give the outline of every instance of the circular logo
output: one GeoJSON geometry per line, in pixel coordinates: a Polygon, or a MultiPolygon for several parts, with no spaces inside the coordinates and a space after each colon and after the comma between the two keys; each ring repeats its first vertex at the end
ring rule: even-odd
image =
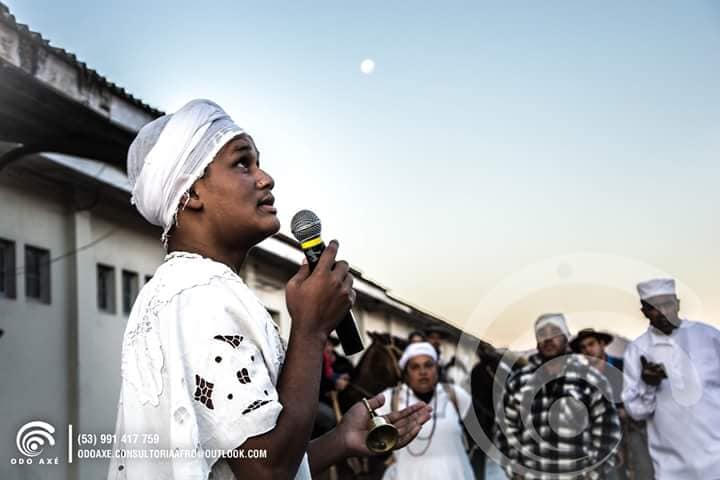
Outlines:
{"type": "Polygon", "coordinates": [[[47,443],[50,447],[55,445],[55,440],[53,436],[55,428],[48,423],[40,421],[32,421],[22,426],[19,430],[16,437],[16,444],[19,452],[28,457],[34,457],[41,454],[47,443]]]}
{"type": "MultiPolygon", "coordinates": [[[[562,474],[579,475],[601,468],[616,450],[620,438],[616,434],[601,451],[595,447],[595,431],[605,435],[602,425],[606,424],[615,432],[619,423],[616,418],[605,419],[602,415],[593,413],[620,401],[608,386],[612,377],[622,378],[622,372],[607,364],[601,377],[583,356],[566,353],[540,365],[524,364],[526,352],[513,352],[511,348],[500,351],[480,339],[502,324],[502,315],[528,299],[537,299],[539,294],[561,289],[580,288],[597,292],[610,291],[628,298],[636,297],[635,282],[647,278],[668,276],[666,272],[649,264],[625,257],[601,254],[579,253],[550,258],[528,266],[508,276],[482,296],[472,314],[461,327],[462,333],[457,346],[458,351],[482,353],[481,366],[489,365],[487,384],[483,385],[483,396],[488,398],[489,412],[480,412],[491,420],[479,418],[472,407],[464,422],[475,443],[494,462],[509,468],[516,475],[542,476],[550,463],[565,449],[580,447],[562,474]],[[522,460],[508,453],[522,451],[522,460]]],[[[629,320],[623,312],[610,303],[596,311],[570,310],[571,315],[620,323],[629,320]]],[[[517,326],[509,335],[510,344],[523,345],[536,340],[532,325],[535,319],[528,317],[526,326],[517,326]]],[[[691,311],[702,311],[701,299],[686,285],[679,283],[685,304],[691,311]]]]}

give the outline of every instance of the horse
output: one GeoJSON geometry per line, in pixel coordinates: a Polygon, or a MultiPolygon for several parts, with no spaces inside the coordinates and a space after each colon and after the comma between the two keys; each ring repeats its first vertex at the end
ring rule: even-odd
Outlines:
{"type": "Polygon", "coordinates": [[[404,339],[399,338],[387,333],[372,332],[368,331],[368,335],[372,341],[363,354],[351,375],[348,387],[338,394],[338,399],[341,412],[346,412],[351,406],[365,398],[369,398],[399,383],[402,375],[399,367],[398,362],[408,342],[404,339]]]}
{"type": "MultiPolygon", "coordinates": [[[[364,398],[370,398],[383,391],[398,384],[402,378],[398,363],[399,359],[408,343],[406,340],[388,334],[368,331],[367,334],[371,340],[371,344],[366,348],[356,366],[350,374],[350,380],[346,388],[340,392],[332,394],[332,402],[338,423],[343,414],[353,406],[364,398]]],[[[332,467],[327,473],[323,472],[318,478],[328,478],[332,480],[375,480],[380,479],[385,468],[383,457],[372,457],[362,459],[352,458],[332,467]]],[[[386,398],[386,402],[391,400],[386,398]]]]}

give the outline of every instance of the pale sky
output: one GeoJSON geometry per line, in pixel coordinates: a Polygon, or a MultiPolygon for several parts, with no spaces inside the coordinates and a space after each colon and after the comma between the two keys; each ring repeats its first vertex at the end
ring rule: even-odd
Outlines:
{"type": "Polygon", "coordinates": [[[568,312],[573,329],[591,325],[634,337],[646,328],[633,289],[636,281],[661,273],[678,278],[686,315],[720,326],[720,296],[713,276],[720,262],[720,163],[720,1],[503,2],[291,2],[183,1],[4,0],[16,17],[145,102],[169,112],[195,97],[217,100],[257,141],[265,168],[275,177],[277,203],[285,234],[293,214],[304,207],[316,211],[323,221],[325,239],[340,239],[341,256],[399,296],[499,344],[526,347],[533,343],[528,329],[540,313],[556,311],[568,312]],[[364,74],[359,66],[369,58],[375,69],[364,74]]]}

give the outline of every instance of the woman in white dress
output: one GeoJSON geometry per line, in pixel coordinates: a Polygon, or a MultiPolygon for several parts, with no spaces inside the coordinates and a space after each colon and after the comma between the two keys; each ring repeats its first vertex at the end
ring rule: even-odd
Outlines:
{"type": "Polygon", "coordinates": [[[422,428],[417,437],[404,448],[395,451],[393,461],[384,474],[383,480],[415,480],[445,478],[460,479],[475,479],[463,442],[463,428],[462,421],[471,406],[471,397],[465,390],[457,385],[438,383],[437,351],[427,342],[409,344],[399,362],[403,375],[403,382],[398,386],[383,391],[386,401],[376,412],[381,415],[402,409],[419,401],[423,401],[432,407],[432,417],[422,428]]]}

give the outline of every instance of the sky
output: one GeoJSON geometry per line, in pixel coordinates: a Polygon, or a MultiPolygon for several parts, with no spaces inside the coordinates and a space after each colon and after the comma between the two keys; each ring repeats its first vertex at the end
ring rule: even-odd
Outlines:
{"type": "Polygon", "coordinates": [[[593,326],[634,338],[646,329],[633,288],[638,281],[660,274],[677,278],[685,315],[720,326],[720,297],[714,275],[720,263],[720,134],[720,5],[717,1],[497,2],[379,2],[109,1],[3,0],[18,19],[148,104],[169,112],[198,97],[216,100],[256,139],[264,167],[275,179],[276,206],[286,234],[293,214],[304,207],[315,211],[323,221],[323,238],[340,240],[340,256],[398,296],[496,344],[524,348],[532,346],[532,323],[541,312],[567,312],[572,329],[593,326]],[[364,74],[359,65],[370,58],[375,70],[364,74]]]}

